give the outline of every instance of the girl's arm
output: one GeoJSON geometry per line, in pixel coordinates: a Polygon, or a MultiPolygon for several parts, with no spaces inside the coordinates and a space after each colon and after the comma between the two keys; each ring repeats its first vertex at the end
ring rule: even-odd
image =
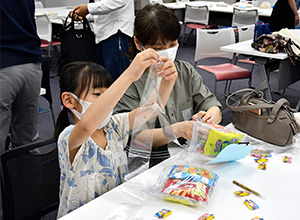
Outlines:
{"type": "MultiPolygon", "coordinates": [[[[143,142],[143,140],[148,139],[149,136],[152,136],[152,131],[153,133],[153,141],[152,146],[153,148],[162,146],[169,143],[170,141],[164,134],[162,128],[157,128],[155,129],[148,129],[144,130],[137,135],[136,137],[139,141],[143,142]]],[[[183,122],[178,122],[171,125],[171,127],[174,133],[176,138],[182,137],[188,140],[192,140],[192,136],[194,121],[181,121],[183,122]]]]}
{"type": "Polygon", "coordinates": [[[295,24],[296,26],[299,22],[299,15],[296,7],[295,0],[288,0],[288,2],[295,16],[294,26],[295,24]]]}
{"type": "Polygon", "coordinates": [[[70,154],[73,150],[75,153],[78,149],[87,138],[92,135],[92,134],[104,120],[109,113],[114,107],[122,96],[126,91],[132,82],[138,80],[145,70],[145,69],[151,65],[155,65],[159,59],[159,55],[152,49],[147,49],[137,55],[128,68],[109,88],[94,101],[84,114],[79,122],[75,126],[70,134],[69,141],[69,148],[70,154]]]}
{"type": "MultiPolygon", "coordinates": [[[[159,94],[163,104],[163,106],[165,106],[168,100],[171,93],[177,77],[178,73],[174,63],[171,61],[167,59],[168,58],[164,56],[160,58],[160,61],[164,63],[160,68],[160,69],[162,73],[158,76],[162,77],[159,90],[159,94]]],[[[140,107],[133,110],[129,113],[129,126],[130,130],[133,129],[133,125],[136,114],[140,107]]],[[[157,115],[154,113],[149,116],[148,116],[146,120],[148,120],[152,118],[157,115]]]]}
{"type": "MultiPolygon", "coordinates": [[[[176,137],[177,138],[182,137],[190,141],[192,138],[192,136],[194,121],[181,121],[183,122],[178,122],[174,124],[171,125],[172,128],[176,137]]],[[[163,133],[161,128],[157,129],[154,129],[154,135],[153,142],[152,146],[155,148],[156,147],[160,147],[170,142],[170,140],[165,137],[163,133]]]]}

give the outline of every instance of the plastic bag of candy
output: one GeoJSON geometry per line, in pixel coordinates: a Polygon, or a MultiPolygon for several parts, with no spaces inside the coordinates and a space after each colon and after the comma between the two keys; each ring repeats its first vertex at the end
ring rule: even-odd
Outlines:
{"type": "Polygon", "coordinates": [[[218,175],[204,168],[200,168],[191,166],[181,165],[172,165],[174,166],[169,166],[164,169],[159,179],[156,190],[161,197],[166,200],[177,202],[187,205],[195,206],[199,204],[206,204],[219,177],[218,175]]]}
{"type": "Polygon", "coordinates": [[[192,139],[188,150],[190,153],[199,152],[205,155],[211,155],[215,156],[219,154],[224,148],[230,144],[239,143],[243,139],[244,135],[240,133],[234,132],[220,125],[215,125],[204,122],[198,117],[194,124],[193,131],[192,139]]]}

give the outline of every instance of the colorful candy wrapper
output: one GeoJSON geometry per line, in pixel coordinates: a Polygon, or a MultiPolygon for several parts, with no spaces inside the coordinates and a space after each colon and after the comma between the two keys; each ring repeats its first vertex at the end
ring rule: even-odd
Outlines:
{"type": "Polygon", "coordinates": [[[263,218],[260,218],[256,216],[257,217],[255,217],[250,220],[263,220],[263,218]]]}
{"type": "Polygon", "coordinates": [[[258,168],[258,169],[262,170],[266,170],[267,168],[267,164],[265,163],[259,163],[258,168]]]}
{"type": "Polygon", "coordinates": [[[210,220],[214,219],[214,218],[213,214],[211,214],[205,213],[205,214],[198,218],[198,220],[210,220]]]}
{"type": "Polygon", "coordinates": [[[250,210],[255,210],[259,208],[259,207],[254,201],[250,200],[245,200],[244,203],[250,210]]]}
{"type": "Polygon", "coordinates": [[[161,209],[163,210],[159,211],[156,213],[154,214],[160,218],[164,218],[171,214],[172,212],[172,211],[165,209],[161,209]]]}
{"type": "Polygon", "coordinates": [[[284,156],[283,157],[283,162],[288,163],[292,163],[292,157],[284,156]]]}
{"type": "Polygon", "coordinates": [[[197,168],[189,166],[175,165],[174,165],[170,172],[169,177],[170,178],[174,178],[184,180],[194,181],[197,182],[201,182],[211,187],[212,186],[213,186],[219,176],[214,173],[209,171],[209,170],[202,168],[197,168]]]}
{"type": "Polygon", "coordinates": [[[211,129],[209,132],[209,134],[204,147],[204,155],[218,155],[224,148],[230,144],[237,143],[244,137],[242,134],[240,134],[232,132],[228,132],[211,129]]]}
{"type": "Polygon", "coordinates": [[[272,154],[268,153],[270,154],[263,154],[255,153],[251,153],[251,156],[258,157],[258,158],[267,157],[272,157],[272,154]]]}
{"type": "Polygon", "coordinates": [[[224,148],[230,144],[239,143],[244,136],[244,134],[236,133],[224,127],[219,125],[215,125],[208,123],[204,122],[198,117],[195,122],[193,128],[193,133],[191,143],[189,149],[189,153],[198,152],[202,153],[205,155],[210,155],[217,156],[224,148]]]}
{"type": "Polygon", "coordinates": [[[251,194],[247,191],[243,190],[238,190],[240,191],[236,191],[234,192],[236,196],[237,195],[239,197],[247,196],[251,194]]]}
{"type": "Polygon", "coordinates": [[[264,163],[268,161],[269,160],[263,157],[254,159],[256,161],[254,162],[260,163],[264,163]]]}
{"type": "Polygon", "coordinates": [[[166,175],[161,175],[161,180],[159,180],[159,188],[161,196],[166,200],[171,201],[178,202],[187,205],[195,206],[199,204],[199,203],[206,204],[209,197],[211,193],[218,178],[218,175],[206,169],[189,166],[179,165],[175,165],[165,168],[168,169],[162,172],[166,175]]]}

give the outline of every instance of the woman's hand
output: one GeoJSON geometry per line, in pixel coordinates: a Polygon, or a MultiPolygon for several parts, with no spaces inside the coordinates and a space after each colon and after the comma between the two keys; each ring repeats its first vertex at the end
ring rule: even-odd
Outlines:
{"type": "Polygon", "coordinates": [[[191,117],[193,118],[191,119],[196,120],[197,117],[201,118],[202,121],[213,124],[217,124],[221,122],[222,118],[222,115],[219,107],[215,106],[214,106],[205,111],[200,111],[196,114],[191,117]]]}
{"type": "Polygon", "coordinates": [[[159,72],[158,76],[162,77],[163,79],[167,81],[174,82],[176,79],[178,75],[178,73],[174,63],[167,58],[166,56],[162,56],[161,58],[160,56],[160,60],[163,64],[159,67],[158,68],[159,72]]]}
{"type": "Polygon", "coordinates": [[[192,138],[193,129],[194,121],[181,121],[183,122],[179,122],[172,125],[172,128],[175,134],[176,138],[182,137],[190,141],[192,138]]]}
{"type": "Polygon", "coordinates": [[[127,69],[123,74],[125,74],[133,80],[131,81],[137,81],[141,76],[144,73],[145,69],[152,65],[156,65],[159,60],[159,56],[157,52],[154,50],[150,48],[151,49],[147,49],[137,54],[133,60],[130,65],[127,69]]]}
{"type": "Polygon", "coordinates": [[[297,14],[299,13],[295,14],[295,20],[294,24],[295,26],[298,25],[299,21],[299,14],[297,14]]]}
{"type": "Polygon", "coordinates": [[[205,111],[199,111],[199,112],[191,117],[193,118],[191,119],[196,120],[197,116],[198,117],[203,121],[206,122],[211,123],[213,119],[213,117],[212,113],[209,113],[205,111]]]}

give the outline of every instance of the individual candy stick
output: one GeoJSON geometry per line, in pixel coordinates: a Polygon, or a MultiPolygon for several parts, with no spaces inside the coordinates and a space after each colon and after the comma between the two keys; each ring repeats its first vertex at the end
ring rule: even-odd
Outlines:
{"type": "Polygon", "coordinates": [[[250,210],[254,210],[259,208],[259,207],[254,201],[250,200],[245,200],[244,203],[250,210]]]}
{"type": "Polygon", "coordinates": [[[154,214],[160,218],[164,218],[171,214],[172,212],[172,211],[165,209],[161,209],[163,210],[159,211],[156,213],[154,214]]]}
{"type": "Polygon", "coordinates": [[[283,162],[287,163],[291,163],[292,161],[292,157],[284,156],[283,157],[283,162]]]}

